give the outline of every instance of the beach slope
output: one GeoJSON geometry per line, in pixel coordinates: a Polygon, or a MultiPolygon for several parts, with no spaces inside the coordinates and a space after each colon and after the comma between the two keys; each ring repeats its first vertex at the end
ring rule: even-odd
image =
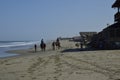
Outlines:
{"type": "Polygon", "coordinates": [[[25,50],[13,51],[14,52],[18,52],[19,54],[23,53],[22,54],[21,56],[12,57],[1,59],[0,60],[0,80],[120,80],[120,50],[108,50],[90,51],[80,51],[74,46],[75,42],[72,42],[65,40],[60,42],[62,47],[60,50],[56,50],[54,51],[50,48],[51,46],[49,45],[49,48],[44,52],[43,52],[38,49],[38,53],[37,51],[35,54],[34,49],[25,50]]]}

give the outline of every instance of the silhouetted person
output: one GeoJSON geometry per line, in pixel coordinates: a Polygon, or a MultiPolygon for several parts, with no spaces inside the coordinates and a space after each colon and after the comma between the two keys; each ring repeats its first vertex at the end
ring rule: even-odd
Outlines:
{"type": "Polygon", "coordinates": [[[42,40],[41,38],[41,44],[45,43],[44,42],[43,38],[42,40]]]}
{"type": "Polygon", "coordinates": [[[35,43],[34,47],[36,53],[37,50],[37,45],[35,43]]]}
{"type": "Polygon", "coordinates": [[[60,44],[59,38],[57,38],[56,43],[55,43],[57,48],[60,49],[61,45],[60,44]]]}
{"type": "Polygon", "coordinates": [[[59,42],[59,38],[57,38],[56,42],[59,42]]]}
{"type": "Polygon", "coordinates": [[[40,47],[42,51],[45,51],[46,49],[46,44],[45,44],[43,39],[41,39],[40,47]]]}
{"type": "Polygon", "coordinates": [[[53,41],[52,46],[53,50],[55,50],[55,47],[56,43],[54,42],[53,41]]]}
{"type": "Polygon", "coordinates": [[[83,43],[81,41],[80,46],[81,44],[81,49],[83,49],[83,43]]]}

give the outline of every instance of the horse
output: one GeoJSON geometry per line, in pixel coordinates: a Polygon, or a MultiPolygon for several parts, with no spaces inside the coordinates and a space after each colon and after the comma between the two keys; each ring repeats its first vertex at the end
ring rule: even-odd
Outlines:
{"type": "Polygon", "coordinates": [[[40,46],[41,50],[44,51],[46,50],[46,44],[45,43],[41,43],[40,46]]]}
{"type": "Polygon", "coordinates": [[[61,45],[60,47],[60,42],[59,41],[55,41],[57,42],[55,43],[57,48],[60,49],[61,45]]]}

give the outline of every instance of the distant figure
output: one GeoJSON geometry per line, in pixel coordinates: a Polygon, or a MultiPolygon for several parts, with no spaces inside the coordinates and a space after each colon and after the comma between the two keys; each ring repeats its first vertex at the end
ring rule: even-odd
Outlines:
{"type": "Polygon", "coordinates": [[[42,51],[45,51],[46,49],[46,45],[43,40],[42,38],[41,42],[40,47],[42,51]]]}
{"type": "Polygon", "coordinates": [[[55,47],[56,43],[54,42],[53,41],[52,46],[53,50],[55,50],[55,47]]]}
{"type": "Polygon", "coordinates": [[[56,42],[59,42],[59,38],[57,38],[56,42]]]}
{"type": "Polygon", "coordinates": [[[45,43],[44,42],[43,38],[42,40],[41,38],[41,44],[45,43]]]}
{"type": "Polygon", "coordinates": [[[81,49],[83,49],[83,42],[81,42],[80,45],[81,45],[81,49]]]}
{"type": "Polygon", "coordinates": [[[37,50],[37,45],[35,43],[34,47],[36,53],[37,50]]]}
{"type": "Polygon", "coordinates": [[[56,42],[56,46],[59,50],[61,46],[60,43],[59,39],[57,38],[56,42]]]}

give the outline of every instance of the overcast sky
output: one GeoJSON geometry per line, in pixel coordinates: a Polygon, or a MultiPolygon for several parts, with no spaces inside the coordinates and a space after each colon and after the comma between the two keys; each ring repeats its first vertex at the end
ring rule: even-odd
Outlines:
{"type": "Polygon", "coordinates": [[[79,35],[79,32],[90,31],[94,31],[98,32],[105,28],[107,25],[108,24],[113,24],[114,22],[114,15],[117,10],[116,9],[112,9],[111,6],[115,1],[116,0],[0,0],[0,40],[39,40],[42,38],[46,39],[46,40],[50,39],[54,39],[57,37],[69,37],[79,35]]]}

